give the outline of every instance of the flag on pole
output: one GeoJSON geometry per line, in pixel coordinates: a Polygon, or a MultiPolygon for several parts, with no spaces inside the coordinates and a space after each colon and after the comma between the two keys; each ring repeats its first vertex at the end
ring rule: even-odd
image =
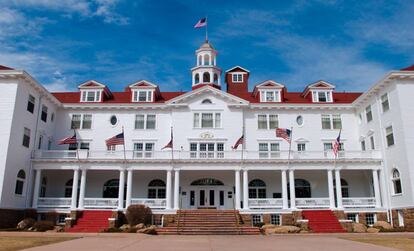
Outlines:
{"type": "Polygon", "coordinates": [[[233,147],[232,145],[232,149],[237,150],[238,146],[244,144],[244,135],[242,135],[236,142],[234,145],[233,147]]]}
{"type": "Polygon", "coordinates": [[[195,24],[194,28],[199,28],[203,27],[207,25],[207,18],[203,18],[201,19],[195,24]]]}
{"type": "Polygon", "coordinates": [[[170,140],[161,150],[168,148],[174,149],[173,148],[173,131],[171,126],[171,136],[170,140]]]}
{"type": "Polygon", "coordinates": [[[276,137],[282,138],[288,142],[290,145],[291,141],[291,130],[286,128],[276,128],[276,137]]]}
{"type": "Polygon", "coordinates": [[[333,144],[333,151],[335,155],[336,156],[337,156],[340,149],[340,143],[341,129],[339,133],[339,134],[334,143],[333,144]]]}
{"type": "Polygon", "coordinates": [[[64,139],[59,140],[58,145],[71,144],[77,144],[76,132],[74,132],[74,135],[70,137],[62,138],[64,139]]]}
{"type": "Polygon", "coordinates": [[[118,145],[124,145],[124,132],[123,132],[119,134],[118,134],[113,137],[110,138],[105,141],[105,142],[107,146],[118,145]]]}

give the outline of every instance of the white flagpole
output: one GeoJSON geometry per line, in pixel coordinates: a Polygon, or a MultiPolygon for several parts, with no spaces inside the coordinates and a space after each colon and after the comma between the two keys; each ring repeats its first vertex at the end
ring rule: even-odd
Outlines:
{"type": "Polygon", "coordinates": [[[172,161],[174,160],[174,156],[173,145],[174,147],[173,138],[173,126],[171,126],[171,134],[170,138],[171,136],[170,142],[171,140],[171,159],[172,161]]]}
{"type": "Polygon", "coordinates": [[[206,23],[206,27],[205,32],[206,32],[205,37],[205,41],[208,42],[208,19],[206,14],[206,21],[205,19],[206,23]]]}
{"type": "Polygon", "coordinates": [[[290,163],[291,151],[291,147],[293,139],[293,127],[291,127],[290,142],[289,146],[288,159],[288,170],[289,168],[290,163]]]}
{"type": "Polygon", "coordinates": [[[122,126],[123,141],[123,145],[124,157],[124,162],[126,166],[126,155],[125,144],[125,140],[124,127],[122,126]]]}

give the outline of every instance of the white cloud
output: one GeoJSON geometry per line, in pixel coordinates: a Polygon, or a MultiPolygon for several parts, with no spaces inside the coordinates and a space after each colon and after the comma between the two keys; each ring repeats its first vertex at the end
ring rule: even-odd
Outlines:
{"type": "Polygon", "coordinates": [[[22,13],[16,10],[8,8],[0,8],[0,40],[6,40],[11,37],[22,36],[29,36],[32,38],[37,36],[41,30],[43,25],[51,21],[46,18],[37,18],[37,17],[29,19],[22,13]]]}

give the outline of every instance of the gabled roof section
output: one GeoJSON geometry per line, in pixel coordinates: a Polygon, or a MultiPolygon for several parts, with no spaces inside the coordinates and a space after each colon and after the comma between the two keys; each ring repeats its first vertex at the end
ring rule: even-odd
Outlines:
{"type": "Polygon", "coordinates": [[[186,104],[186,101],[194,97],[204,93],[211,93],[211,94],[220,96],[231,101],[236,104],[241,105],[247,105],[250,103],[246,100],[218,89],[208,85],[207,85],[200,88],[195,89],[189,92],[185,93],[170,100],[165,103],[170,105],[179,104],[186,104]]]}
{"type": "Polygon", "coordinates": [[[103,84],[97,81],[93,80],[89,80],[79,85],[78,88],[81,89],[87,88],[94,89],[99,89],[107,87],[103,84]]]}
{"type": "Polygon", "coordinates": [[[306,87],[302,94],[305,98],[309,92],[309,90],[314,89],[331,89],[331,90],[335,89],[335,85],[332,84],[328,82],[323,80],[320,80],[311,84],[306,87]]]}
{"type": "Polygon", "coordinates": [[[2,65],[0,65],[0,70],[13,70],[15,69],[2,65]]]}
{"type": "Polygon", "coordinates": [[[411,65],[411,66],[401,69],[401,71],[414,71],[414,65],[411,65]]]}
{"type": "Polygon", "coordinates": [[[231,72],[240,72],[240,71],[244,72],[249,73],[250,71],[242,67],[237,65],[238,66],[235,66],[227,70],[226,73],[231,72]]]}
{"type": "Polygon", "coordinates": [[[267,80],[257,84],[254,88],[253,93],[254,97],[257,93],[259,89],[281,89],[285,88],[285,86],[279,83],[272,80],[267,80]]]}
{"type": "Polygon", "coordinates": [[[129,85],[129,88],[133,89],[134,88],[155,88],[159,87],[155,84],[149,81],[145,80],[140,80],[136,82],[129,85]]]}

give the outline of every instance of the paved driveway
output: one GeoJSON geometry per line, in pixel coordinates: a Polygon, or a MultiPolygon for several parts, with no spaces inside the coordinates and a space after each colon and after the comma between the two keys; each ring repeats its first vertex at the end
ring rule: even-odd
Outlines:
{"type": "MultiPolygon", "coordinates": [[[[340,239],[335,235],[285,235],[263,236],[152,236],[132,234],[97,234],[93,235],[86,235],[82,238],[46,246],[26,249],[32,251],[76,251],[94,251],[131,250],[162,251],[166,250],[179,251],[214,251],[218,250],[223,251],[251,251],[284,250],[288,251],[292,250],[339,251],[345,250],[358,251],[368,250],[383,251],[391,251],[396,249],[393,249],[340,239]]],[[[59,234],[60,237],[65,234],[59,234]]]]}

